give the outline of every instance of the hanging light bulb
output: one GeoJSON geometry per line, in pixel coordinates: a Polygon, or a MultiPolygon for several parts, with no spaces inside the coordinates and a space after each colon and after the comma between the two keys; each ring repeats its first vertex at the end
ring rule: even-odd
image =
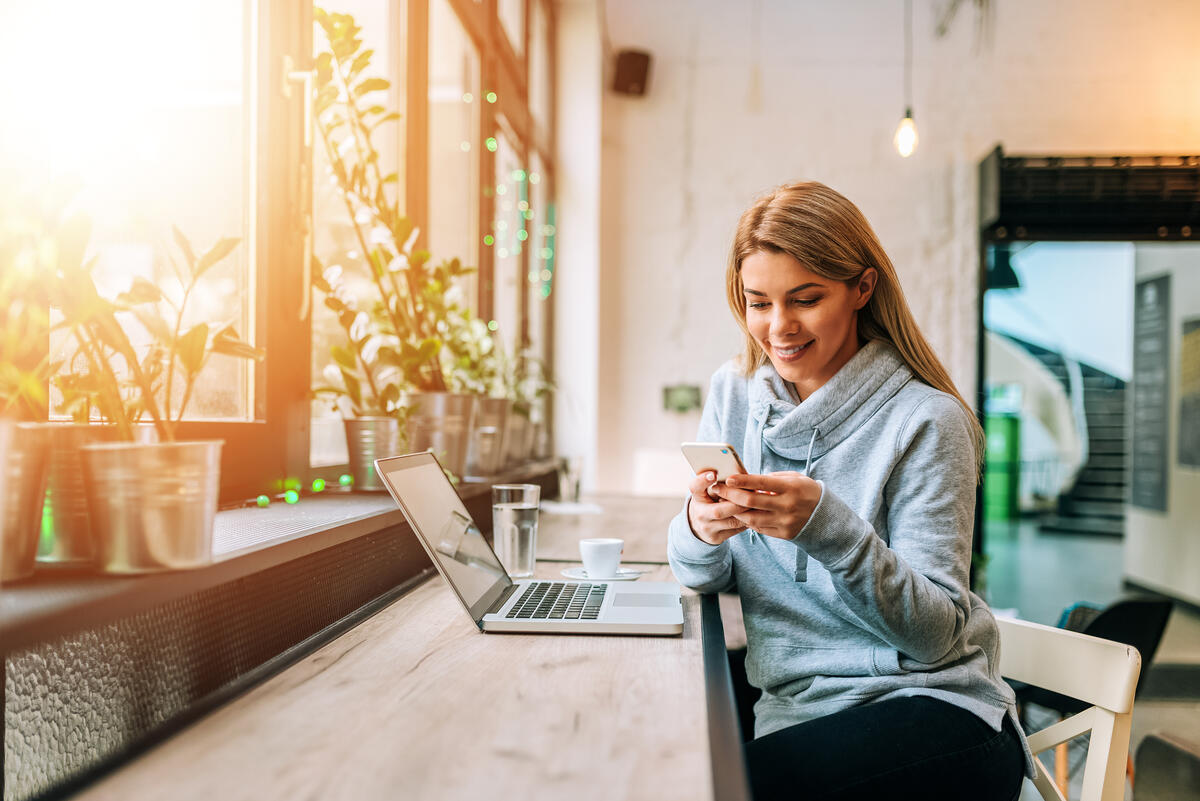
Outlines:
{"type": "Polygon", "coordinates": [[[904,75],[904,83],[906,104],[905,115],[896,130],[893,141],[898,153],[902,157],[907,158],[911,156],[917,146],[918,138],[911,107],[912,89],[912,7],[911,0],[906,0],[905,7],[904,75]]]}
{"type": "Polygon", "coordinates": [[[905,116],[898,126],[894,136],[894,144],[900,156],[906,158],[912,155],[918,143],[918,135],[912,113],[911,108],[906,108],[905,116]]]}

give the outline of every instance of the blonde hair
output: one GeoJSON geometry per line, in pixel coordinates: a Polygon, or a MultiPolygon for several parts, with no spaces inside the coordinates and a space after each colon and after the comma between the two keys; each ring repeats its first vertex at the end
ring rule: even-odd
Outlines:
{"type": "Polygon", "coordinates": [[[894,267],[862,212],[844,196],[818,181],[789,184],[759,198],[740,218],[729,258],[726,283],[728,303],[746,339],[741,365],[746,376],[750,376],[769,359],[746,325],[746,302],[741,274],[742,261],[757,250],[790,255],[805,267],[820,276],[854,286],[866,268],[875,268],[878,277],[873,293],[867,304],[857,312],[857,331],[860,341],[883,340],[894,346],[910,369],[921,381],[956,398],[967,414],[974,435],[977,477],[981,475],[985,437],[976,415],[957,390],[949,374],[918,327],[907,304],[894,267]]]}

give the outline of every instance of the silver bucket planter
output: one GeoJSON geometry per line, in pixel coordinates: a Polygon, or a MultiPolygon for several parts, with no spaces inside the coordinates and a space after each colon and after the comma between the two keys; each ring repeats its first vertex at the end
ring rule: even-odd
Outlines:
{"type": "Polygon", "coordinates": [[[395,418],[383,416],[353,418],[344,420],[350,470],[356,490],[387,490],[377,474],[374,465],[374,460],[403,454],[404,450],[399,423],[395,418]]]}
{"type": "Polygon", "coordinates": [[[107,572],[129,574],[199,567],[211,563],[213,527],[219,492],[221,440],[148,444],[134,443],[93,443],[82,447],[84,480],[101,567],[107,572]]]}
{"type": "Polygon", "coordinates": [[[534,427],[529,417],[514,409],[509,416],[509,423],[507,431],[506,454],[506,460],[510,466],[523,464],[530,459],[535,433],[534,427]]]}
{"type": "Polygon", "coordinates": [[[0,490],[5,496],[2,506],[4,514],[0,522],[0,578],[10,582],[33,574],[42,525],[46,482],[49,462],[49,438],[51,425],[44,423],[18,423],[13,426],[10,448],[3,465],[4,485],[0,490]]]}
{"type": "Polygon", "coordinates": [[[476,399],[475,395],[435,392],[431,393],[411,393],[404,399],[409,411],[407,430],[409,446],[412,451],[431,450],[444,468],[461,477],[465,474],[476,399]]]}
{"type": "MultiPolygon", "coordinates": [[[[53,425],[49,430],[50,457],[47,490],[47,506],[49,510],[51,526],[50,537],[43,540],[36,559],[40,562],[76,565],[87,565],[96,563],[97,550],[84,482],[82,446],[93,443],[112,442],[119,438],[116,426],[65,423],[53,425]]],[[[139,441],[152,442],[153,428],[143,428],[139,441]]]]}
{"type": "Polygon", "coordinates": [[[505,444],[505,436],[512,403],[506,398],[481,397],[476,398],[474,423],[470,441],[467,474],[473,477],[492,477],[504,468],[506,459],[505,444]]]}

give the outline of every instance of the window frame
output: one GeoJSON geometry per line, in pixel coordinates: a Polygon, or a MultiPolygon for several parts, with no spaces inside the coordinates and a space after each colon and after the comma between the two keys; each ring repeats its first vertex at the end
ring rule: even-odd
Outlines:
{"type": "MultiPolygon", "coordinates": [[[[551,0],[523,0],[524,36],[520,57],[509,41],[499,19],[498,0],[446,0],[479,53],[481,100],[479,134],[482,141],[494,135],[506,122],[514,144],[527,166],[536,150],[543,166],[548,204],[556,204],[556,125],[558,77],[556,48],[557,13],[551,0]],[[528,90],[532,3],[540,3],[546,22],[547,65],[550,87],[548,118],[543,125],[536,125],[529,106],[528,90]],[[489,90],[497,93],[496,103],[485,101],[489,90]]],[[[404,213],[419,224],[417,247],[428,248],[427,224],[431,210],[430,196],[429,33],[430,13],[429,0],[406,0],[406,29],[393,35],[402,36],[406,73],[404,213]]],[[[478,148],[477,185],[467,202],[475,203],[478,216],[478,279],[476,283],[476,308],[479,318],[491,320],[494,314],[495,257],[493,248],[482,242],[493,221],[495,208],[494,190],[495,155],[480,143],[478,148]]],[[[547,303],[540,332],[530,332],[528,291],[521,291],[520,320],[514,322],[523,346],[534,336],[543,336],[547,363],[553,363],[554,303],[547,303]]],[[[333,479],[346,471],[348,465],[314,466],[299,472],[309,481],[315,478],[333,479]]],[[[529,270],[529,248],[522,248],[521,279],[529,270]]],[[[311,31],[311,11],[307,11],[307,30],[311,31]]],[[[303,450],[305,460],[308,450],[306,435],[303,450]]],[[[553,421],[548,414],[547,423],[553,432],[553,421]]]]}

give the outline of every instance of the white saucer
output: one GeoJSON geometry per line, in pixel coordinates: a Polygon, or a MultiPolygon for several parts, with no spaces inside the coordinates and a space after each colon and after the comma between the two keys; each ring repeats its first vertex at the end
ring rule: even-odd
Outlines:
{"type": "Polygon", "coordinates": [[[592,579],[587,573],[583,567],[570,567],[562,570],[561,574],[565,577],[576,580],[589,581],[625,581],[636,580],[642,575],[643,571],[622,567],[618,568],[618,574],[615,576],[592,579]]]}

